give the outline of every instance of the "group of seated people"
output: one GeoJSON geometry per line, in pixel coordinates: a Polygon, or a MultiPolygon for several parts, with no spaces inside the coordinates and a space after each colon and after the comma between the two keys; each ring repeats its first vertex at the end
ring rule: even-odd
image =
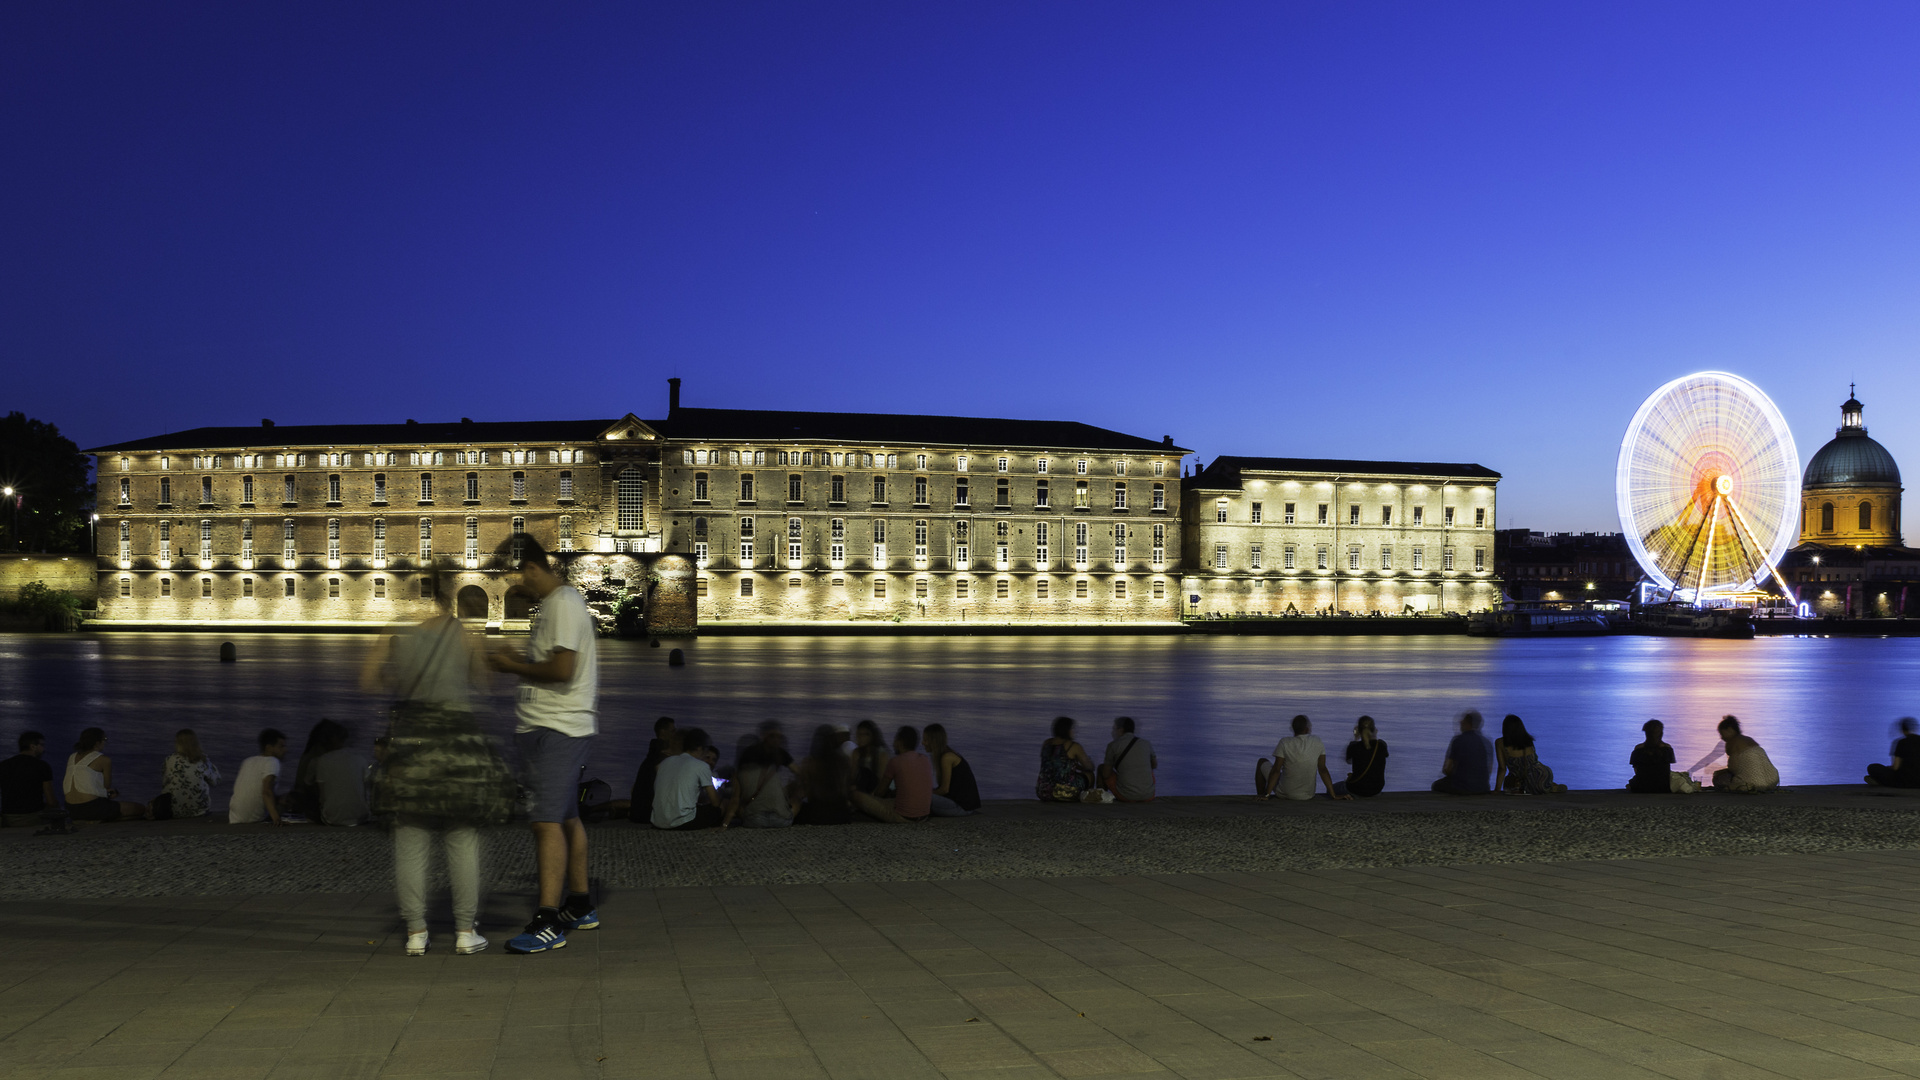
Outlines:
{"type": "Polygon", "coordinates": [[[794,759],[779,723],[769,720],[737,747],[733,763],[725,766],[704,729],[678,726],[672,717],[661,717],[635,780],[628,806],[631,819],[660,829],[684,831],[718,827],[775,828],[797,825],[839,825],[854,822],[856,815],[886,823],[916,822],[937,816],[964,816],[980,810],[981,798],[970,763],[949,745],[944,725],[900,726],[889,744],[873,721],[862,721],[851,730],[823,724],[814,730],[805,758],[794,759]]]}

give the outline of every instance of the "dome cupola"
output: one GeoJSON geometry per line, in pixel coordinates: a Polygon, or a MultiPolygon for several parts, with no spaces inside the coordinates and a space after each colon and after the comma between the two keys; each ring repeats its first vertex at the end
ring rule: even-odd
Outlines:
{"type": "Polygon", "coordinates": [[[1854,546],[1900,545],[1901,478],[1895,459],[1883,446],[1869,436],[1863,418],[1864,406],[1852,392],[1841,406],[1842,422],[1834,437],[1815,453],[1803,473],[1801,542],[1854,546]]]}
{"type": "Polygon", "coordinates": [[[1863,419],[1864,405],[1850,392],[1850,398],[1842,404],[1842,423],[1831,440],[1813,456],[1803,476],[1803,488],[1845,486],[1900,487],[1901,481],[1897,464],[1891,454],[1880,444],[1869,437],[1863,419]]]}

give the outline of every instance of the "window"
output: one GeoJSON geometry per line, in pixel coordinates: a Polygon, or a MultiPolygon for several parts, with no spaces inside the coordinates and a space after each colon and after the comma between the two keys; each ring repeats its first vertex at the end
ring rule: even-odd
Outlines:
{"type": "Polygon", "coordinates": [[[1263,545],[1259,544],[1253,544],[1250,548],[1250,568],[1253,570],[1259,570],[1263,569],[1263,545]]]}
{"type": "Polygon", "coordinates": [[[1349,526],[1358,526],[1360,522],[1361,507],[1357,504],[1351,504],[1349,508],[1349,526]]]}
{"type": "Polygon", "coordinates": [[[477,503],[480,497],[479,474],[475,472],[467,472],[465,476],[465,501],[469,503],[477,503]]]}
{"type": "Polygon", "coordinates": [[[1424,518],[1424,506],[1416,506],[1412,508],[1412,516],[1411,523],[1413,527],[1422,527],[1424,518]]]}
{"type": "Polygon", "coordinates": [[[201,597],[204,599],[209,599],[213,596],[212,581],[211,577],[204,577],[200,579],[201,589],[201,597]]]}
{"type": "Polygon", "coordinates": [[[1166,462],[1162,461],[1155,461],[1153,464],[1153,475],[1157,477],[1165,475],[1166,466],[1166,462]]]}
{"type": "Polygon", "coordinates": [[[738,520],[739,548],[739,555],[740,565],[744,567],[751,567],[754,557],[754,550],[755,530],[754,519],[750,517],[743,517],[738,520]]]}
{"type": "Polygon", "coordinates": [[[161,566],[165,568],[170,566],[172,558],[171,533],[171,521],[160,521],[159,526],[159,558],[161,566]]]}
{"type": "Polygon", "coordinates": [[[872,503],[876,505],[885,505],[887,501],[886,477],[877,475],[872,478],[872,503]]]}
{"type": "Polygon", "coordinates": [[[130,480],[127,478],[121,478],[119,482],[119,505],[126,506],[130,505],[130,480]]]}
{"type": "Polygon", "coordinates": [[[1289,571],[1297,569],[1296,558],[1296,547],[1290,544],[1283,546],[1283,560],[1282,569],[1289,571]]]}
{"type": "MultiPolygon", "coordinates": [[[[1834,532],[1835,509],[1832,503],[1828,502],[1823,504],[1821,512],[1821,532],[1834,532]]],[[[163,478],[163,493],[165,482],[163,478]]]]}
{"type": "Polygon", "coordinates": [[[464,558],[468,568],[475,568],[478,564],[479,548],[478,521],[477,517],[467,517],[464,524],[464,558]]]}
{"type": "Polygon", "coordinates": [[[754,580],[750,577],[742,577],[739,580],[739,590],[738,595],[743,598],[751,598],[754,594],[754,580]]]}
{"type": "Polygon", "coordinates": [[[928,485],[926,476],[916,476],[914,480],[914,495],[913,500],[915,505],[923,506],[928,504],[928,485]]]}
{"type": "Polygon", "coordinates": [[[926,519],[917,519],[914,526],[914,557],[917,563],[924,564],[928,557],[928,523],[926,519]]]}
{"type": "Polygon", "coordinates": [[[832,567],[838,569],[843,567],[845,559],[845,520],[841,518],[833,518],[830,522],[830,547],[829,556],[832,567]]]}
{"type": "Polygon", "coordinates": [[[419,503],[431,503],[433,499],[433,476],[429,473],[421,473],[419,477],[419,503]]]}
{"type": "Polygon", "coordinates": [[[1049,481],[1045,478],[1036,480],[1036,487],[1035,504],[1037,508],[1045,509],[1050,506],[1050,498],[1049,481]]]}
{"type": "Polygon", "coordinates": [[[387,503],[386,476],[382,473],[378,473],[373,476],[374,488],[373,502],[377,504],[387,503]]]}
{"type": "MultiPolygon", "coordinates": [[[[968,507],[970,490],[969,479],[965,476],[958,476],[955,480],[955,489],[954,504],[956,508],[968,507]]],[[[1003,480],[999,482],[1003,492],[1006,481],[1003,480]]]]}
{"type": "Polygon", "coordinates": [[[1089,561],[1088,550],[1089,525],[1085,522],[1075,522],[1074,527],[1074,535],[1075,544],[1074,561],[1076,565],[1084,567],[1089,561]]]}
{"type": "Polygon", "coordinates": [[[1124,510],[1128,509],[1127,484],[1123,481],[1116,481],[1113,485],[1113,510],[1124,510]]]}
{"type": "Polygon", "coordinates": [[[423,517],[419,519],[419,559],[423,565],[429,563],[432,557],[432,519],[423,517]]]}
{"type": "Polygon", "coordinates": [[[1486,523],[1486,509],[1483,507],[1475,507],[1474,528],[1484,528],[1486,523]]]}
{"type": "Polygon", "coordinates": [[[291,475],[283,477],[283,503],[289,505],[297,503],[296,478],[291,475]]]}
{"type": "Polygon", "coordinates": [[[1010,458],[1003,456],[996,458],[997,471],[1003,473],[1009,472],[1010,467],[1010,458]]]}
{"type": "Polygon", "coordinates": [[[172,595],[171,590],[171,579],[166,576],[159,577],[160,593],[161,597],[169,597],[172,595]]]}
{"type": "Polygon", "coordinates": [[[1166,596],[1166,584],[1164,580],[1156,579],[1152,584],[1152,598],[1158,600],[1163,600],[1166,596]]]}
{"type": "Polygon", "coordinates": [[[1259,501],[1255,501],[1250,504],[1250,522],[1254,524],[1259,524],[1263,523],[1263,503],[1259,501]]]}
{"type": "Polygon", "coordinates": [[[1381,526],[1391,526],[1392,522],[1392,510],[1391,506],[1382,506],[1381,511],[1381,526]]]}
{"type": "Polygon", "coordinates": [[[1450,506],[1443,509],[1443,526],[1447,528],[1453,528],[1454,522],[1455,508],[1450,506]]]}
{"type": "Polygon", "coordinates": [[[1161,483],[1155,483],[1152,488],[1152,510],[1156,512],[1164,512],[1166,505],[1166,492],[1165,485],[1161,483]]]}
{"type": "Polygon", "coordinates": [[[213,556],[212,547],[212,534],[213,524],[210,519],[203,519],[200,523],[200,561],[203,566],[210,564],[213,556]]]}
{"type": "Polygon", "coordinates": [[[125,456],[119,457],[119,470],[125,472],[130,470],[130,458],[125,456]]]}
{"type": "Polygon", "coordinates": [[[202,476],[200,486],[200,502],[203,506],[213,503],[213,481],[211,476],[202,476]]]}
{"type": "Polygon", "coordinates": [[[376,599],[385,599],[387,595],[387,581],[385,577],[381,576],[375,576],[372,580],[373,597],[376,599]]]}
{"type": "Polygon", "coordinates": [[[965,578],[960,578],[955,580],[954,586],[956,599],[969,599],[969,580],[965,578]]]}
{"type": "Polygon", "coordinates": [[[872,524],[872,557],[874,567],[884,567],[887,559],[886,546],[886,520],[877,518],[872,524]]]}
{"type": "Polygon", "coordinates": [[[559,486],[559,501],[571,501],[574,497],[574,479],[572,470],[563,470],[558,474],[559,486]]]}
{"type": "Polygon", "coordinates": [[[916,469],[920,470],[924,470],[928,468],[928,456],[925,454],[920,454],[916,456],[916,469]]]}
{"type": "Polygon", "coordinates": [[[1050,583],[1048,579],[1044,578],[1039,578],[1034,582],[1035,596],[1038,599],[1048,599],[1050,594],[1050,583]]]}
{"type": "Polygon", "coordinates": [[[1329,504],[1317,504],[1317,524],[1324,526],[1329,524],[1329,504]]]}
{"type": "Polygon", "coordinates": [[[1384,571],[1392,569],[1392,549],[1388,546],[1382,546],[1380,554],[1380,568],[1384,571]]]}
{"type": "Polygon", "coordinates": [[[1128,594],[1127,583],[1126,579],[1116,579],[1113,584],[1114,594],[1114,598],[1120,600],[1126,599],[1128,594]]]}
{"type": "Polygon", "coordinates": [[[1452,571],[1454,568],[1454,553],[1452,547],[1444,547],[1442,553],[1442,571],[1452,571]]]}
{"type": "Polygon", "coordinates": [[[122,520],[119,524],[119,560],[123,567],[131,562],[131,548],[130,523],[122,520]]]}
{"type": "Polygon", "coordinates": [[[340,518],[329,518],[327,524],[327,555],[329,567],[338,567],[340,560],[340,518]]]}
{"type": "Polygon", "coordinates": [[[638,468],[630,466],[620,472],[616,486],[617,512],[617,529],[630,531],[643,529],[643,513],[645,493],[645,485],[642,473],[638,468]]]}
{"type": "Polygon", "coordinates": [[[294,598],[297,594],[296,578],[289,577],[284,579],[284,588],[283,595],[287,598],[294,598]]]}
{"type": "Polygon", "coordinates": [[[1359,570],[1361,567],[1361,548],[1357,545],[1350,545],[1348,552],[1348,558],[1349,570],[1359,570]]]}
{"type": "Polygon", "coordinates": [[[158,503],[162,506],[166,506],[171,504],[171,485],[169,477],[161,477],[159,483],[159,494],[158,503]]]}
{"type": "Polygon", "coordinates": [[[995,527],[996,565],[997,569],[1006,570],[1010,567],[1009,552],[1009,523],[1005,521],[997,521],[995,527]]]}
{"type": "Polygon", "coordinates": [[[1127,536],[1127,526],[1123,523],[1116,523],[1113,527],[1113,567],[1118,568],[1123,567],[1127,560],[1126,542],[1127,536]]]}
{"type": "Polygon", "coordinates": [[[170,469],[170,456],[162,456],[159,460],[159,465],[161,470],[166,470],[170,469]]]}
{"type": "Polygon", "coordinates": [[[1048,522],[1036,522],[1035,527],[1035,534],[1036,550],[1035,559],[1037,569],[1047,569],[1050,565],[1050,527],[1048,522]]]}
{"type": "Polygon", "coordinates": [[[1411,559],[1410,568],[1415,571],[1423,570],[1424,566],[1424,552],[1423,547],[1415,546],[1411,552],[1411,559]]]}
{"type": "Polygon", "coordinates": [[[524,502],[526,498],[526,474],[522,471],[516,471],[511,474],[511,499],[515,501],[524,502]]]}
{"type": "Polygon", "coordinates": [[[1486,568],[1486,562],[1485,558],[1486,552],[1484,548],[1474,548],[1474,572],[1484,572],[1486,568]]]}
{"type": "Polygon", "coordinates": [[[1151,560],[1153,565],[1157,567],[1165,565],[1165,544],[1166,526],[1162,524],[1155,524],[1152,528],[1152,551],[1151,560]]]}
{"type": "Polygon", "coordinates": [[[1228,553],[1228,544],[1217,544],[1214,550],[1213,568],[1218,571],[1227,569],[1228,553]]]}
{"type": "Polygon", "coordinates": [[[1077,480],[1075,484],[1075,495],[1074,508],[1079,509],[1088,509],[1090,505],[1089,482],[1084,480],[1077,480]]]}
{"type": "Polygon", "coordinates": [[[126,598],[131,596],[131,578],[128,576],[122,576],[119,580],[119,596],[126,598]]]}
{"type": "Polygon", "coordinates": [[[789,568],[800,568],[802,560],[803,519],[798,517],[789,517],[787,525],[788,553],[789,568]]]}
{"type": "Polygon", "coordinates": [[[283,519],[283,563],[290,566],[297,561],[297,552],[295,532],[295,519],[283,519]]]}
{"type": "Polygon", "coordinates": [[[1224,499],[1220,499],[1216,501],[1215,519],[1217,523],[1224,523],[1228,521],[1228,500],[1224,499]]]}
{"type": "Polygon", "coordinates": [[[1087,579],[1083,578],[1075,579],[1075,590],[1074,595],[1076,599],[1086,599],[1089,595],[1089,583],[1087,579]]]}
{"type": "Polygon", "coordinates": [[[1089,471],[1089,462],[1084,459],[1080,459],[1075,462],[1076,475],[1087,475],[1089,471]]]}
{"type": "Polygon", "coordinates": [[[340,578],[336,577],[329,577],[328,582],[328,597],[331,599],[337,599],[341,596],[340,578]]]}
{"type": "Polygon", "coordinates": [[[956,455],[955,460],[955,471],[962,472],[968,471],[969,463],[969,457],[966,455],[956,455]]]}
{"type": "Polygon", "coordinates": [[[561,515],[558,522],[558,532],[559,550],[566,552],[574,551],[573,520],[570,515],[561,515]]]}
{"type": "Polygon", "coordinates": [[[884,599],[886,596],[886,579],[882,578],[876,578],[873,583],[873,599],[884,599]]]}
{"type": "Polygon", "coordinates": [[[834,504],[842,504],[846,501],[845,490],[845,475],[833,475],[830,480],[830,502],[834,504]]]}
{"type": "Polygon", "coordinates": [[[924,600],[928,597],[929,591],[929,584],[928,579],[922,578],[917,578],[915,582],[915,598],[924,600]]]}
{"type": "Polygon", "coordinates": [[[1036,473],[1040,475],[1046,475],[1049,471],[1049,459],[1042,457],[1036,458],[1035,465],[1036,473]]]}
{"type": "Polygon", "coordinates": [[[996,579],[995,597],[998,599],[1008,599],[1010,596],[1010,584],[1007,578],[996,579]]]}
{"type": "Polygon", "coordinates": [[[798,503],[802,501],[802,476],[798,474],[789,474],[787,481],[787,502],[792,503],[798,503]]]}
{"type": "Polygon", "coordinates": [[[1123,460],[1117,460],[1112,463],[1114,475],[1126,475],[1127,469],[1127,463],[1123,460]]]}
{"type": "Polygon", "coordinates": [[[696,579],[696,597],[704,598],[709,595],[709,580],[706,576],[701,576],[696,579]]]}
{"type": "Polygon", "coordinates": [[[340,475],[331,473],[328,477],[328,504],[337,506],[341,501],[341,494],[340,475]]]}
{"type": "Polygon", "coordinates": [[[1323,571],[1330,569],[1330,564],[1329,560],[1330,550],[1328,545],[1318,545],[1316,551],[1317,558],[1316,569],[1323,571]]]}
{"type": "Polygon", "coordinates": [[[709,475],[704,472],[694,473],[692,500],[696,503],[705,503],[710,501],[708,493],[709,475]]]}
{"type": "Polygon", "coordinates": [[[742,473],[739,478],[739,492],[738,501],[742,503],[751,503],[755,502],[754,478],[752,473],[742,473]]]}

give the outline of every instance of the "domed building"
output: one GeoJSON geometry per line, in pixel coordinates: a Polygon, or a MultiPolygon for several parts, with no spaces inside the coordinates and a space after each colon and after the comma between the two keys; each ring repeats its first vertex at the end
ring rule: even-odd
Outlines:
{"type": "Polygon", "coordinates": [[[1861,546],[1899,546],[1901,542],[1900,520],[1901,480],[1897,462],[1883,446],[1869,436],[1863,421],[1863,405],[1852,393],[1842,407],[1842,423],[1835,436],[1814,455],[1803,474],[1800,543],[1861,546]]]}

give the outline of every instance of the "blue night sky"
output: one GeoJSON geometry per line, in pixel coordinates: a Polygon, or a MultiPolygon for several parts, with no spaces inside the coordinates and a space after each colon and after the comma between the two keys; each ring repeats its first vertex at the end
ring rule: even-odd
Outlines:
{"type": "Polygon", "coordinates": [[[1504,471],[1500,525],[1611,530],[1613,455],[1638,400],[1671,376],[1721,366],[1761,383],[1793,422],[1804,459],[1831,434],[1848,381],[1858,379],[1871,430],[1911,469],[1920,468],[1920,66],[1920,8],[1910,4],[1099,4],[11,4],[0,10],[0,405],[56,422],[84,446],[203,424],[545,418],[665,412],[665,377],[686,378],[686,404],[1072,418],[1218,453],[1470,460],[1504,471]]]}

